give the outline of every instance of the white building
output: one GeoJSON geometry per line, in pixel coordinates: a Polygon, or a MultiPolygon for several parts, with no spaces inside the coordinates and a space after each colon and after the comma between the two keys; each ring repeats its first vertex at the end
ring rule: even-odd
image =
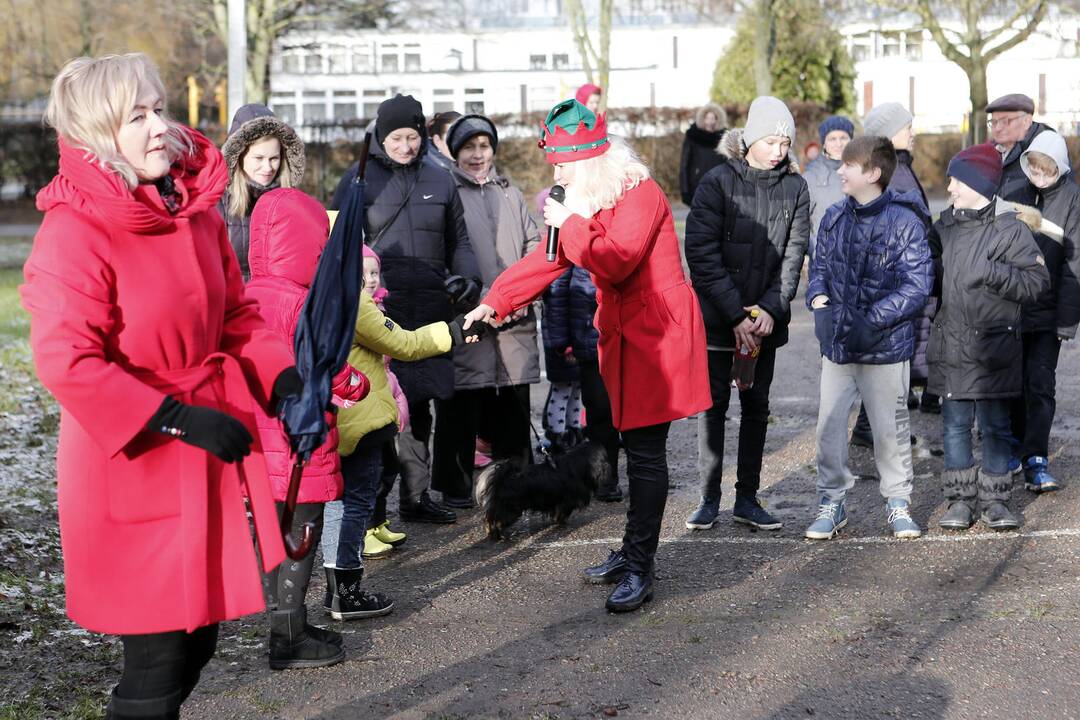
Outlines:
{"type": "MultiPolygon", "coordinates": [[[[451,32],[377,31],[295,33],[281,39],[272,60],[270,105],[282,118],[300,127],[322,121],[373,117],[380,102],[398,92],[415,96],[428,114],[447,110],[491,114],[543,111],[572,94],[587,78],[568,26],[553,26],[548,15],[542,25],[499,29],[481,28],[451,32]]],[[[707,102],[715,64],[734,31],[714,24],[687,24],[669,16],[645,25],[625,23],[614,28],[611,34],[609,104],[626,107],[653,106],[692,107],[707,102]]],[[[532,0],[544,4],[550,0],[532,0]]]]}
{"type": "MultiPolygon", "coordinates": [[[[919,29],[917,16],[892,16],[877,22],[850,23],[841,29],[856,64],[858,111],[864,115],[872,106],[885,102],[900,102],[914,114],[916,131],[933,132],[964,132],[971,107],[967,77],[959,67],[946,59],[927,31],[919,29]]],[[[1080,59],[1076,50],[1080,37],[1080,19],[1053,12],[1029,38],[991,62],[988,68],[988,95],[990,100],[1009,93],[1024,93],[1035,100],[1037,119],[1073,135],[1080,120],[1080,59]]],[[[945,26],[960,30],[959,22],[945,26]]]]}

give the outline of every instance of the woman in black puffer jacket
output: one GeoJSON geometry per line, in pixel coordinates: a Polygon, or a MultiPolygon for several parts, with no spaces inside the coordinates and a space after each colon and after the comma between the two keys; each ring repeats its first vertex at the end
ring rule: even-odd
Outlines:
{"type": "MultiPolygon", "coordinates": [[[[448,275],[463,276],[480,286],[478,265],[468,238],[463,208],[455,182],[447,171],[424,161],[426,129],[421,104],[410,96],[398,95],[380,104],[365,171],[365,242],[380,256],[383,282],[390,292],[386,300],[386,316],[410,331],[431,323],[451,320],[455,312],[446,289],[448,275]]],[[[412,428],[398,438],[402,477],[401,515],[403,519],[426,522],[453,522],[457,517],[428,498],[427,490],[430,484],[430,456],[428,445],[433,423],[430,400],[450,398],[454,391],[454,364],[450,354],[415,362],[391,362],[408,400],[412,428]]],[[[354,164],[341,180],[330,208],[338,209],[359,169],[354,164]]]]}

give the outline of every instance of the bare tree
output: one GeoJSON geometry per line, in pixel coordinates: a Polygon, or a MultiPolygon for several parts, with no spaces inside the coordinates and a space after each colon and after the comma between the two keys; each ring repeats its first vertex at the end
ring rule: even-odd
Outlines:
{"type": "Polygon", "coordinates": [[[581,0],[566,0],[564,7],[570,21],[571,31],[579,52],[588,82],[599,85],[604,91],[601,95],[601,111],[606,110],[609,97],[608,87],[610,72],[610,42],[614,0],[599,0],[598,43],[593,43],[588,23],[588,18],[581,0]]]}
{"type": "Polygon", "coordinates": [[[969,80],[972,109],[969,136],[972,142],[979,143],[986,140],[987,70],[989,63],[1010,49],[1023,42],[1034,32],[1045,17],[1050,4],[1048,0],[1012,0],[1008,2],[993,0],[901,0],[890,4],[917,13],[946,58],[963,69],[969,80]],[[948,21],[958,16],[962,25],[959,31],[948,28],[948,21]],[[988,28],[987,19],[996,16],[1000,20],[988,28]]]}

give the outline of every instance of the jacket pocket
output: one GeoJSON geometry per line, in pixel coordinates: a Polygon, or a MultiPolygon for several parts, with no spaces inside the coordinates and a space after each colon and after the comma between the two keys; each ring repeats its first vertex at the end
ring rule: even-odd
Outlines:
{"type": "Polygon", "coordinates": [[[820,345],[821,354],[826,356],[831,347],[834,334],[834,315],[832,305],[827,305],[813,311],[814,327],[816,337],[820,345]]]}
{"type": "MultiPolygon", "coordinates": [[[[164,436],[156,437],[151,432],[144,432],[124,452],[106,462],[109,516],[116,522],[125,523],[145,522],[179,515],[181,511],[179,488],[181,482],[205,482],[205,468],[199,468],[193,476],[185,477],[183,456],[186,448],[180,440],[164,436]]],[[[203,452],[191,447],[191,452],[203,452]]]]}
{"type": "Polygon", "coordinates": [[[1022,345],[1018,331],[1011,327],[999,327],[997,328],[978,328],[973,331],[973,340],[971,347],[972,358],[979,366],[991,371],[1009,369],[1022,353],[1022,345]]]}
{"type": "Polygon", "coordinates": [[[851,308],[851,324],[844,347],[852,354],[859,354],[868,353],[880,344],[884,338],[884,331],[874,328],[866,319],[864,314],[853,308],[851,308]]]}

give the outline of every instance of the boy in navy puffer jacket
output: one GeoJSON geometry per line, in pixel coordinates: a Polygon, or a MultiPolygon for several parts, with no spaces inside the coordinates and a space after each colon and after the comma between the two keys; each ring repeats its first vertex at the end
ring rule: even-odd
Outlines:
{"type": "Polygon", "coordinates": [[[818,491],[821,498],[817,517],[805,533],[810,539],[831,539],[847,522],[844,498],[856,478],[847,467],[847,430],[850,413],[861,395],[874,435],[875,458],[880,476],[880,489],[887,502],[888,522],[896,538],[918,538],[922,533],[908,512],[913,479],[907,402],[910,361],[914,351],[916,321],[932,289],[932,262],[926,234],[925,206],[914,193],[897,194],[886,189],[898,161],[890,140],[875,136],[860,136],[845,147],[839,172],[846,200],[831,207],[823,218],[810,268],[807,300],[814,314],[816,332],[823,356],[817,441],[818,491]]]}

